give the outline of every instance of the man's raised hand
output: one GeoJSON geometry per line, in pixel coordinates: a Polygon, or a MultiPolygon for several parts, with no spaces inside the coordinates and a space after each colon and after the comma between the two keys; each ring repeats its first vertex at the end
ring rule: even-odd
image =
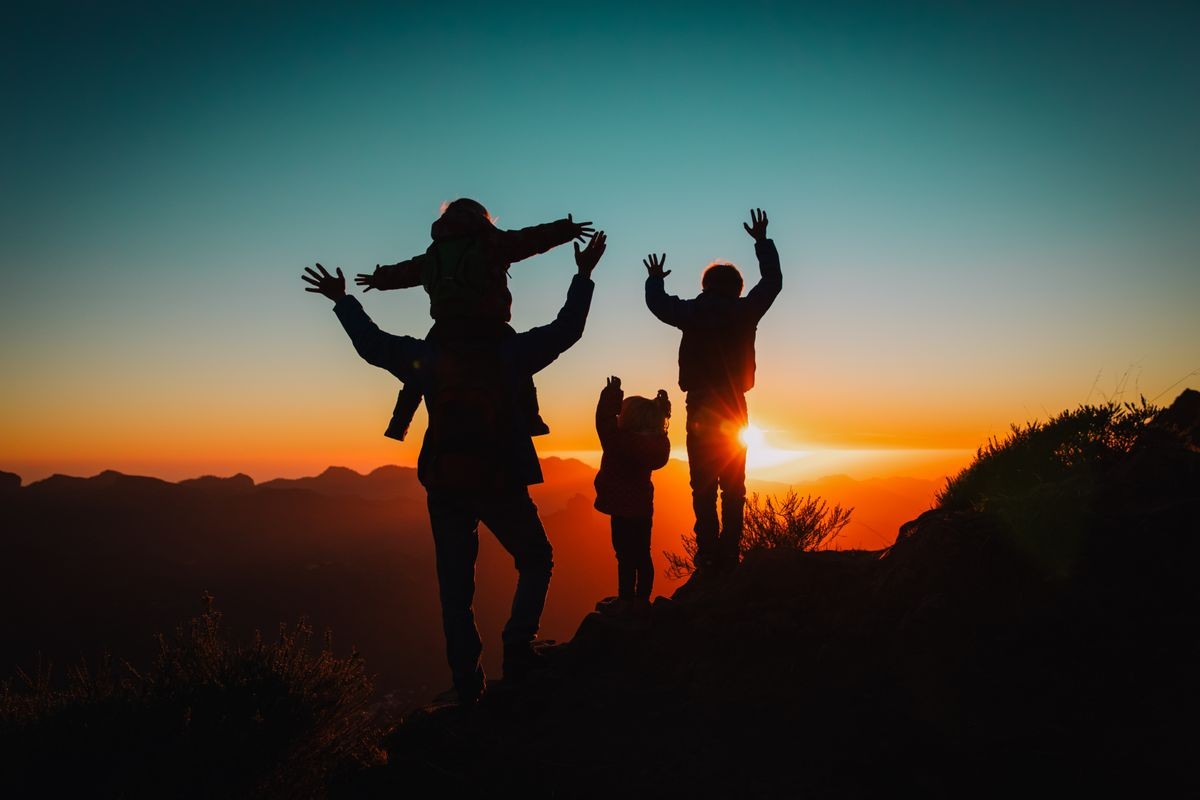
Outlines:
{"type": "Polygon", "coordinates": [[[642,262],[647,269],[649,277],[657,277],[664,278],[672,272],[669,270],[664,270],[666,253],[664,253],[660,256],[653,254],[649,254],[648,258],[642,262]]]}
{"type": "Polygon", "coordinates": [[[364,292],[374,289],[379,289],[377,277],[382,265],[377,264],[373,273],[359,273],[355,278],[356,285],[362,286],[364,292]]]}
{"type": "Polygon", "coordinates": [[[593,237],[596,232],[592,225],[592,221],[574,222],[571,214],[568,214],[567,220],[573,227],[573,234],[572,238],[581,241],[585,241],[593,237]]]}
{"type": "Polygon", "coordinates": [[[742,223],[747,233],[757,242],[765,240],[768,221],[766,213],[761,209],[751,209],[751,224],[742,223]]]}
{"type": "Polygon", "coordinates": [[[346,295],[345,278],[340,267],[336,268],[336,277],[328,273],[322,264],[316,263],[317,271],[310,267],[305,268],[306,274],[301,276],[303,280],[312,285],[304,291],[319,293],[336,302],[346,295]]]}
{"type": "Polygon", "coordinates": [[[605,251],[606,245],[606,235],[603,230],[595,233],[586,247],[581,250],[578,242],[574,243],[575,260],[578,268],[578,274],[589,277],[605,251]]]}

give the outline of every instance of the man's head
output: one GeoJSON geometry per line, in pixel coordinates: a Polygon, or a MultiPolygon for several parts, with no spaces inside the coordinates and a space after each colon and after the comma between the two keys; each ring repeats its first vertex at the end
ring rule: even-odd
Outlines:
{"type": "Polygon", "coordinates": [[[702,276],[702,288],[704,292],[716,295],[735,298],[740,296],[744,286],[742,274],[735,265],[725,262],[714,262],[705,269],[702,276]]]}

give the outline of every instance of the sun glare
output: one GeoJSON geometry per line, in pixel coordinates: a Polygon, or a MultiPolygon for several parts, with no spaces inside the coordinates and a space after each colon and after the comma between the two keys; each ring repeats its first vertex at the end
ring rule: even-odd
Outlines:
{"type": "Polygon", "coordinates": [[[766,443],[765,432],[760,428],[752,424],[740,429],[739,438],[742,444],[748,448],[758,449],[762,449],[766,443]]]}
{"type": "Polygon", "coordinates": [[[767,431],[751,423],[738,432],[739,441],[747,448],[747,467],[752,470],[760,470],[795,461],[807,454],[802,451],[778,448],[769,443],[767,437],[767,431]]]}

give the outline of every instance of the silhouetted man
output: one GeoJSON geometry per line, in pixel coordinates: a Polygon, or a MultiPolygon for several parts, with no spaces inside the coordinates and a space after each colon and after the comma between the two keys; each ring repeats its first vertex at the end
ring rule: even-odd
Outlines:
{"type": "Polygon", "coordinates": [[[564,306],[551,324],[499,338],[490,326],[477,335],[464,326],[433,341],[384,333],[372,322],[355,298],[345,294],[345,281],[340,268],[334,278],[319,264],[303,278],[316,290],[335,301],[334,310],[360,356],[369,363],[387,370],[406,384],[417,388],[427,403],[429,423],[418,459],[418,477],[426,489],[435,549],[447,655],[459,701],[478,700],[486,686],[480,659],[482,647],[473,612],[475,562],[478,552],[478,523],[483,521],[512,556],[519,574],[510,617],[503,631],[505,680],[521,680],[540,660],[531,645],[538,629],[552,570],[552,550],[527,487],[543,480],[530,432],[523,388],[531,376],[547,366],[582,337],[594,287],[590,277],[607,244],[603,232],[598,232],[583,252],[575,245],[578,274],[573,278],[564,306]]]}
{"type": "Polygon", "coordinates": [[[702,294],[688,301],[664,293],[665,256],[650,255],[644,262],[649,274],[644,288],[647,307],[660,320],[681,330],[679,387],[686,392],[687,427],[686,440],[695,518],[696,550],[695,563],[698,574],[732,570],[738,564],[743,522],[746,448],[739,436],[748,423],[745,393],[754,386],[756,326],[782,289],[782,277],[776,245],[766,237],[767,215],[760,209],[751,212],[751,224],[742,226],[754,240],[761,273],[760,280],[743,299],[743,276],[733,263],[712,263],[702,275],[702,294]],[[721,493],[721,518],[719,522],[716,507],[718,486],[721,493]]]}

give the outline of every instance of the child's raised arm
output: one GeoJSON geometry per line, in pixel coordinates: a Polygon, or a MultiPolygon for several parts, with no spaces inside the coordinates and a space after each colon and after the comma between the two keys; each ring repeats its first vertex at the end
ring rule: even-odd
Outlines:
{"type": "Polygon", "coordinates": [[[671,270],[665,270],[665,253],[657,255],[652,253],[642,262],[647,270],[647,279],[645,285],[645,303],[653,315],[661,321],[675,327],[681,327],[690,319],[691,307],[690,301],[682,300],[676,296],[667,294],[665,290],[665,278],[671,274],[671,270]]]}
{"type": "Polygon", "coordinates": [[[767,312],[782,289],[782,273],[778,253],[773,241],[767,237],[768,217],[762,209],[751,210],[751,224],[743,223],[744,230],[754,239],[756,254],[759,264],[761,278],[747,294],[746,300],[756,317],[760,318],[767,312]]]}
{"type": "Polygon", "coordinates": [[[513,230],[501,231],[501,239],[505,252],[505,259],[511,263],[522,260],[547,251],[575,239],[583,241],[591,238],[595,233],[591,221],[575,222],[569,213],[566,218],[549,223],[513,230]]]}
{"type": "Polygon", "coordinates": [[[404,288],[409,288],[421,285],[421,273],[424,262],[428,257],[425,253],[395,264],[383,265],[377,264],[373,273],[359,273],[355,279],[355,284],[364,287],[364,292],[372,289],[385,290],[404,288]]]}
{"type": "Polygon", "coordinates": [[[601,390],[596,410],[595,422],[602,449],[608,449],[618,432],[618,426],[617,419],[620,412],[623,399],[623,393],[620,378],[616,376],[612,376],[607,379],[606,386],[601,390]]]}

